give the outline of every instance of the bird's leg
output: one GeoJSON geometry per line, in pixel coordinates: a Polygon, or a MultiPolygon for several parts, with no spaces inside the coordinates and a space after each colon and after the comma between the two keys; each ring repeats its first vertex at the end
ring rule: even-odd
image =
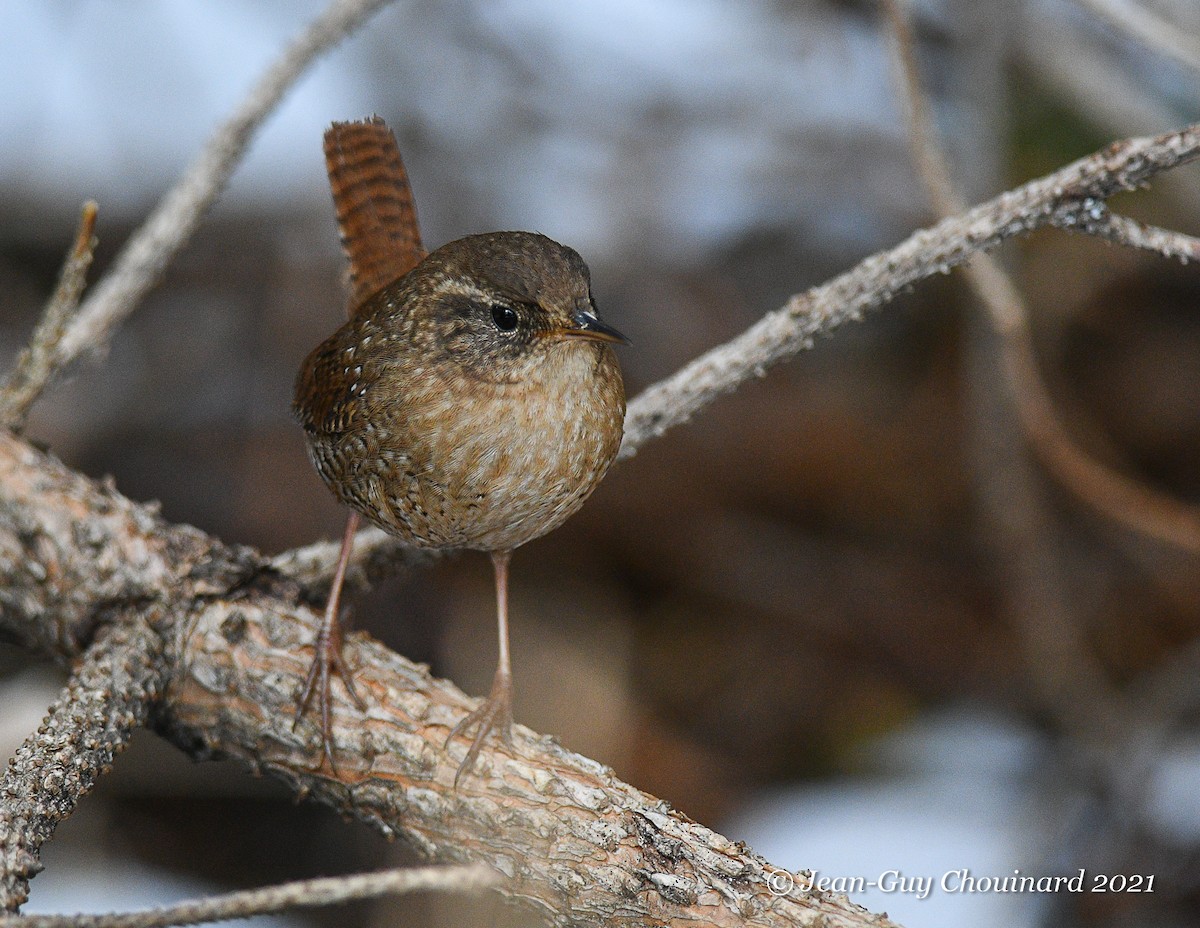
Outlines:
{"type": "Polygon", "coordinates": [[[509,646],[508,617],[508,568],[512,551],[499,551],[491,554],[495,575],[499,646],[499,659],[490,694],[480,705],[457,724],[446,740],[447,745],[457,736],[477,726],[478,730],[455,776],[455,787],[473,765],[488,734],[495,729],[506,744],[512,745],[512,698],[513,690],[509,646]]]}
{"type": "Polygon", "coordinates": [[[306,712],[315,695],[319,704],[323,754],[334,773],[338,771],[332,754],[331,695],[331,668],[341,679],[347,691],[360,710],[365,710],[365,704],[356,691],[351,673],[344,661],[342,653],[342,634],[339,616],[341,594],[355,535],[360,523],[360,515],[353,511],[347,521],[340,553],[320,629],[314,644],[314,655],[293,721],[293,731],[306,712]]]}

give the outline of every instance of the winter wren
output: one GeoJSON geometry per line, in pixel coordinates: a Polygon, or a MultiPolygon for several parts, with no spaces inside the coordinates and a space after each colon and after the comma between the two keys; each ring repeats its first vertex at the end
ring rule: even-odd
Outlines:
{"type": "MultiPolygon", "coordinates": [[[[311,460],[333,494],[368,520],[412,547],[488,551],[494,566],[498,608],[499,660],[490,696],[455,728],[447,741],[472,728],[478,729],[455,778],[470,769],[490,730],[510,740],[512,683],[507,628],[507,569],[512,550],[558,527],[585,502],[612,463],[621,441],[626,396],[612,344],[625,339],[597,316],[587,265],[575,251],[541,235],[522,231],[472,235],[442,246],[356,307],[349,320],[305,359],[296,384],[294,411],[306,431],[311,460]]],[[[335,605],[326,615],[326,627],[300,709],[308,705],[320,661],[323,702],[328,700],[328,667],[337,670],[358,702],[341,657],[335,605]]]]}

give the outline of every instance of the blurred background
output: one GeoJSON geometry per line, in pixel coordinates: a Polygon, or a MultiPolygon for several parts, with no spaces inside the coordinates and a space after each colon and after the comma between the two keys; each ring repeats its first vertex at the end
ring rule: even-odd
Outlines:
{"type": "MultiPolygon", "coordinates": [[[[886,870],[934,880],[965,867],[974,875],[1154,875],[1153,894],[855,893],[853,899],[908,926],[1195,925],[1200,919],[1200,585],[1196,551],[1145,538],[1098,514],[1033,464],[1012,421],[977,304],[957,274],[930,282],[729,396],[615,469],[579,515],[514,558],[512,599],[517,716],[782,866],[873,880],[886,870]]],[[[310,467],[288,404],[300,359],[340,323],[343,267],[320,152],[328,122],[380,113],[397,132],[429,246],[491,229],[535,229],[574,246],[588,259],[601,311],[634,341],[621,355],[630,396],[771,310],[933,219],[910,158],[882,13],[871,0],[415,0],[393,4],[315,66],[266,125],[218,206],[99,363],[86,363],[38,404],[27,432],[73,466],[212,534],[273,553],[339,534],[345,517],[310,467]]],[[[87,197],[100,203],[95,281],[139,222],[321,2],[63,2],[6,4],[0,47],[0,345],[6,367],[33,330],[87,197]]],[[[962,192],[976,202],[1128,135],[1169,130],[1200,118],[1200,8],[1189,0],[922,0],[914,9],[925,83],[962,192]],[[1162,28],[1176,46],[1120,25],[1130,10],[1162,28]]],[[[1072,438],[1091,455],[1181,503],[1200,505],[1200,270],[1050,230],[1002,250],[1030,306],[1040,367],[1072,438]]],[[[226,763],[197,765],[145,733],[49,846],[28,912],[140,907],[188,895],[405,861],[405,850],[226,763]]],[[[470,553],[387,582],[354,600],[355,624],[476,694],[486,691],[495,662],[491,568],[470,553]]],[[[538,925],[498,902],[419,898],[274,919],[278,925],[538,925]]],[[[0,645],[0,752],[6,757],[36,725],[63,677],[0,645]]],[[[1200,170],[1192,165],[1113,202],[1126,215],[1200,234],[1200,170]]]]}

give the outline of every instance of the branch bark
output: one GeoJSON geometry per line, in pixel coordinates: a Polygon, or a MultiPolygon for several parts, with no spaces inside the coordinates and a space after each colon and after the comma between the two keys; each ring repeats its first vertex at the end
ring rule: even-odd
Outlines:
{"type": "Polygon", "coordinates": [[[0,779],[0,909],[14,913],[27,898],[29,881],[41,869],[40,848],[61,821],[69,816],[80,799],[92,789],[99,776],[108,771],[116,754],[125,747],[132,732],[144,725],[159,692],[166,667],[161,658],[162,644],[146,614],[133,610],[107,626],[86,654],[39,730],[20,746],[0,779]]]}

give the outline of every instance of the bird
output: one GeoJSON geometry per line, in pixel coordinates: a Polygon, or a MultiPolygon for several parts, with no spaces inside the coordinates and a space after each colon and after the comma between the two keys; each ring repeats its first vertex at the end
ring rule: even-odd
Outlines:
{"type": "Polygon", "coordinates": [[[424,254],[406,174],[392,133],[377,119],[333,125],[326,135],[326,154],[343,243],[350,260],[351,295],[349,319],[305,358],[296,381],[293,410],[305,432],[310,459],[325,484],[352,512],[296,720],[303,716],[315,693],[321,704],[323,748],[331,765],[329,710],[331,671],[341,677],[356,705],[363,706],[342,656],[337,600],[360,517],[412,547],[437,550],[466,549],[488,553],[494,568],[499,659],[490,692],[448,735],[446,749],[459,735],[476,732],[455,774],[455,785],[470,770],[491,731],[511,745],[513,683],[508,628],[508,574],[512,551],[558,527],[584,504],[616,458],[623,434],[625,394],[615,347],[628,341],[600,317],[593,297],[589,269],[578,252],[537,232],[505,231],[468,235],[424,254]]]}

